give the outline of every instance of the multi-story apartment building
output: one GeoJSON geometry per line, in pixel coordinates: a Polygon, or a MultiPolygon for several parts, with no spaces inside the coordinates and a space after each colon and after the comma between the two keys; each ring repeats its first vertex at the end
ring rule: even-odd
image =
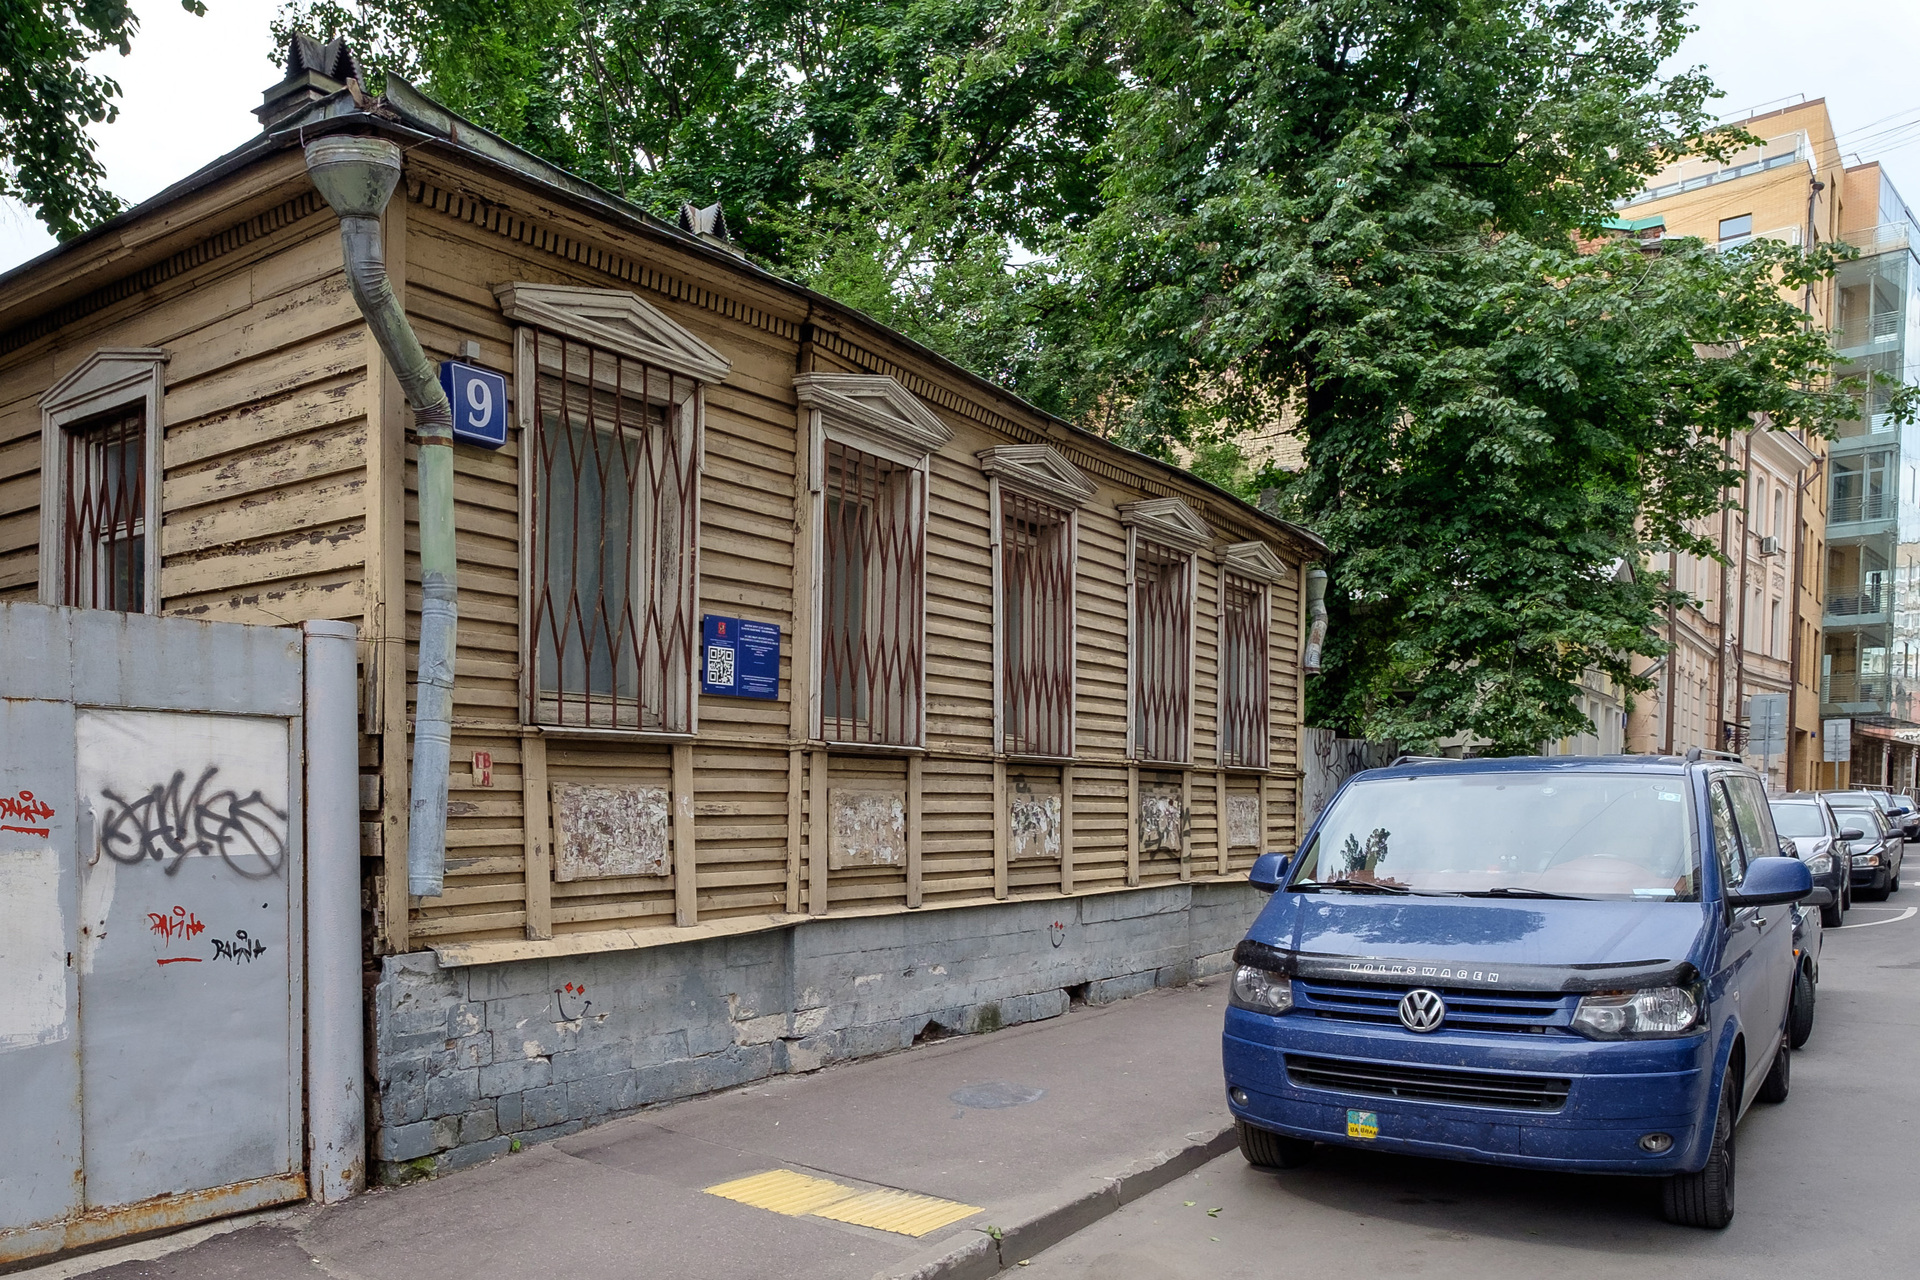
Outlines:
{"type": "MultiPolygon", "coordinates": [[[[1737,504],[1699,528],[1722,553],[1725,561],[1668,553],[1649,568],[1668,574],[1693,603],[1671,612],[1662,631],[1670,652],[1650,671],[1659,685],[1637,701],[1627,726],[1627,750],[1739,749],[1781,789],[1818,785],[1822,746],[1822,631],[1827,612],[1823,579],[1830,493],[1827,441],[1761,426],[1731,443],[1735,458],[1747,475],[1737,504]],[[1788,712],[1783,754],[1762,754],[1747,732],[1751,699],[1758,694],[1785,694],[1788,712]]],[[[1642,238],[1695,237],[1727,250],[1764,238],[1808,246],[1841,238],[1847,188],[1823,99],[1749,117],[1740,124],[1760,142],[1723,160],[1690,157],[1669,167],[1620,210],[1619,231],[1642,238]]],[[[1797,295],[1811,325],[1834,326],[1836,281],[1797,295]]]]}
{"type": "MultiPolygon", "coordinates": [[[[1920,426],[1898,424],[1889,410],[1889,387],[1869,385],[1859,420],[1844,424],[1831,446],[1823,638],[1819,674],[1822,716],[1851,722],[1850,778],[1855,781],[1914,787],[1920,730],[1920,426]]],[[[1912,382],[1920,354],[1920,275],[1914,253],[1920,246],[1920,224],[1876,162],[1844,170],[1841,235],[1861,256],[1843,265],[1835,278],[1835,343],[1846,363],[1843,372],[1912,382]]]]}

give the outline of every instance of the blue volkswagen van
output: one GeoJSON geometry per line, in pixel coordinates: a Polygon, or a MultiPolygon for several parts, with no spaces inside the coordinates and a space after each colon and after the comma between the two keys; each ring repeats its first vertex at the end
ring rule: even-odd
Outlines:
{"type": "Polygon", "coordinates": [[[1760,777],[1733,758],[1695,752],[1685,757],[1535,758],[1401,762],[1354,775],[1335,795],[1293,856],[1266,854],[1254,866],[1253,883],[1274,893],[1237,950],[1224,1035],[1225,1081],[1244,1156],[1257,1167],[1295,1167],[1321,1142],[1496,1164],[1663,1178],[1666,1217],[1684,1225],[1723,1228],[1734,1214],[1735,1126],[1752,1101],[1783,1102],[1790,1082],[1788,1022],[1795,977],[1793,904],[1814,892],[1806,865],[1782,853],[1760,777]]]}

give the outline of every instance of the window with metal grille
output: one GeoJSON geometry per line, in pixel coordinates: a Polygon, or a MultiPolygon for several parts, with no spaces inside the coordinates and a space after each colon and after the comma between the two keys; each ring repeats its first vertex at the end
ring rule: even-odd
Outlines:
{"type": "Polygon", "coordinates": [[[696,597],[697,486],[701,404],[697,382],[551,333],[532,334],[536,358],[529,449],[531,484],[528,715],[538,724],[670,732],[690,731],[698,626],[696,597]]]}
{"type": "Polygon", "coordinates": [[[1009,754],[1065,758],[1073,755],[1074,634],[1072,617],[1074,586],[1071,514],[1037,499],[1003,488],[1001,492],[1001,559],[1000,636],[1002,749],[1009,754]]]}
{"type": "Polygon", "coordinates": [[[144,611],[146,604],[146,507],[147,495],[146,416],[143,406],[135,406],[75,424],[65,429],[62,601],[67,605],[122,611],[144,611]]]}
{"type": "Polygon", "coordinates": [[[1223,574],[1219,646],[1220,680],[1219,733],[1222,764],[1227,767],[1263,768],[1267,765],[1269,702],[1268,602],[1265,586],[1230,574],[1223,574]]]}
{"type": "Polygon", "coordinates": [[[821,737],[832,742],[919,746],[922,733],[924,664],[925,478],[922,471],[830,439],[823,448],[822,568],[820,686],[821,737]]]}
{"type": "Polygon", "coordinates": [[[1133,751],[1136,758],[1163,763],[1186,763],[1189,754],[1192,555],[1142,538],[1135,545],[1132,600],[1133,670],[1132,675],[1133,751]]]}

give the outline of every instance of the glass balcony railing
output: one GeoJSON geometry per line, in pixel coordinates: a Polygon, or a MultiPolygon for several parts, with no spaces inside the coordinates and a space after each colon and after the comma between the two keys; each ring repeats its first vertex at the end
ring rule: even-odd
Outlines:
{"type": "Polygon", "coordinates": [[[1768,139],[1761,144],[1738,153],[1723,162],[1701,157],[1690,158],[1674,164],[1657,176],[1654,184],[1621,203],[1623,207],[1762,173],[1797,162],[1815,163],[1807,132],[1797,131],[1768,139]]]}
{"type": "Polygon", "coordinates": [[[1823,679],[1821,702],[1828,704],[1869,705],[1878,706],[1884,704],[1889,692],[1889,677],[1883,674],[1835,673],[1823,679]]]}
{"type": "Polygon", "coordinates": [[[1837,524],[1888,519],[1893,516],[1895,503],[1892,495],[1883,493],[1876,494],[1835,496],[1832,500],[1829,515],[1829,524],[1837,524]]]}
{"type": "Polygon", "coordinates": [[[1885,584],[1853,590],[1844,589],[1828,593],[1826,601],[1826,614],[1831,617],[1876,617],[1884,615],[1891,601],[1891,590],[1885,584]]]}

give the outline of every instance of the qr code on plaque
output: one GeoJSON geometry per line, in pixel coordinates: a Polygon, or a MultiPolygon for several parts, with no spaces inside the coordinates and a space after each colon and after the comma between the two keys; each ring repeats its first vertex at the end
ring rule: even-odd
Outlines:
{"type": "Polygon", "coordinates": [[[730,647],[715,646],[708,646],[706,681],[707,685],[730,687],[735,683],[735,650],[730,647]]]}

